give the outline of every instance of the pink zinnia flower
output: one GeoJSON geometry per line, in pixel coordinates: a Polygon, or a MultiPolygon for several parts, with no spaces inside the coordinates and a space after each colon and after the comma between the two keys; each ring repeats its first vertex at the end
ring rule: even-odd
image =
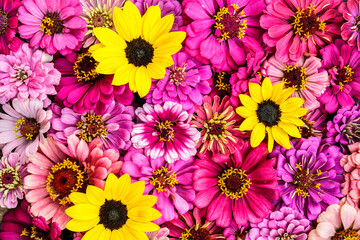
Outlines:
{"type": "Polygon", "coordinates": [[[360,51],[355,47],[351,47],[342,40],[341,39],[337,39],[334,44],[329,45],[320,50],[323,59],[322,66],[328,73],[330,81],[330,85],[319,99],[320,103],[325,104],[325,110],[330,113],[333,113],[341,107],[347,106],[351,108],[355,103],[352,97],[360,98],[360,65],[358,60],[360,59],[360,51]]]}
{"type": "Polygon", "coordinates": [[[52,115],[51,109],[46,111],[43,108],[43,102],[37,99],[31,100],[28,99],[22,102],[16,98],[12,100],[12,108],[9,104],[1,105],[5,113],[0,113],[0,143],[3,155],[7,155],[13,151],[19,154],[23,164],[31,156],[36,153],[40,140],[44,140],[44,134],[49,130],[50,126],[49,118],[50,119],[52,115]]]}
{"type": "Polygon", "coordinates": [[[47,107],[51,102],[47,95],[56,95],[55,85],[58,85],[60,80],[61,75],[59,71],[54,68],[51,57],[40,50],[35,50],[29,47],[28,43],[23,43],[19,49],[15,52],[11,52],[10,55],[0,55],[0,103],[3,104],[16,97],[21,101],[28,99],[38,99],[44,101],[44,106],[47,107]]]}
{"type": "Polygon", "coordinates": [[[127,150],[131,144],[130,138],[133,124],[134,112],[134,108],[131,106],[125,106],[117,102],[112,102],[111,104],[107,105],[104,114],[99,115],[94,112],[94,110],[90,110],[82,114],[78,114],[69,108],[62,108],[56,104],[51,104],[51,109],[53,112],[53,116],[51,120],[51,128],[48,134],[50,136],[64,144],[65,144],[68,136],[75,134],[80,138],[84,139],[86,142],[90,142],[95,138],[101,139],[104,149],[114,148],[113,149],[127,150]]]}
{"type": "Polygon", "coordinates": [[[58,51],[63,55],[68,55],[74,50],[79,50],[83,41],[86,30],[86,21],[79,17],[83,10],[79,1],[80,0],[51,0],[47,1],[27,0],[22,0],[23,5],[19,9],[19,20],[22,24],[19,28],[20,36],[25,39],[30,39],[30,47],[39,47],[45,50],[46,53],[53,55],[58,51]]]}
{"type": "Polygon", "coordinates": [[[62,76],[60,83],[56,88],[58,92],[57,97],[66,107],[71,107],[76,112],[82,114],[89,110],[94,110],[98,114],[103,114],[106,108],[106,106],[110,104],[115,100],[125,105],[129,105],[132,101],[134,97],[133,94],[127,85],[117,86],[113,86],[112,83],[113,75],[105,75],[97,73],[95,69],[98,64],[89,52],[81,53],[75,58],[57,58],[54,63],[56,68],[61,72],[62,76]]]}
{"type": "Polygon", "coordinates": [[[347,1],[342,3],[339,7],[339,12],[343,14],[343,18],[345,19],[345,23],[341,26],[341,36],[343,40],[348,42],[347,43],[351,46],[356,46],[360,52],[360,4],[359,0],[349,0],[347,1]]]}
{"type": "Polygon", "coordinates": [[[25,194],[23,184],[23,179],[27,174],[25,165],[21,163],[19,156],[15,153],[11,153],[7,156],[3,156],[0,161],[0,207],[5,208],[15,208],[18,204],[18,199],[23,199],[25,194]]]}
{"type": "Polygon", "coordinates": [[[228,155],[234,153],[237,148],[242,146],[241,136],[245,136],[240,132],[239,127],[241,118],[235,111],[231,105],[227,95],[221,102],[219,96],[215,95],[214,97],[204,96],[204,104],[201,106],[196,106],[194,118],[190,123],[193,126],[201,130],[201,136],[196,145],[199,154],[203,154],[207,152],[214,154],[219,154],[228,155]]]}
{"type": "Polygon", "coordinates": [[[360,233],[360,211],[357,209],[346,203],[343,205],[333,204],[328,207],[325,212],[322,212],[317,219],[317,227],[310,232],[308,236],[308,240],[320,240],[343,239],[359,239],[360,233]]]}
{"type": "Polygon", "coordinates": [[[167,163],[163,157],[152,159],[144,155],[142,150],[130,149],[128,153],[125,156],[123,165],[121,171],[130,175],[133,180],[145,182],[145,190],[144,194],[150,194],[156,196],[158,200],[155,206],[162,214],[162,217],[153,222],[160,224],[178,218],[178,214],[184,214],[194,207],[192,203],[195,197],[195,191],[192,187],[192,180],[193,172],[199,167],[193,166],[194,160],[193,158],[187,161],[177,161],[173,163],[167,163]]]}
{"type": "Polygon", "coordinates": [[[199,159],[194,163],[200,168],[194,172],[193,182],[193,187],[198,192],[194,201],[195,205],[200,208],[207,208],[207,221],[216,221],[216,225],[223,227],[228,227],[233,219],[240,228],[248,223],[258,223],[262,221],[273,207],[270,201],[279,199],[279,192],[276,177],[276,170],[273,168],[276,162],[276,158],[267,159],[268,152],[266,144],[262,143],[253,150],[247,140],[243,147],[222,161],[217,161],[217,163],[211,158],[199,159]]]}
{"type": "Polygon", "coordinates": [[[145,233],[149,239],[150,240],[169,240],[168,236],[169,234],[169,229],[165,227],[157,231],[153,232],[145,233]]]}
{"type": "Polygon", "coordinates": [[[317,99],[325,90],[330,84],[327,72],[325,71],[319,72],[321,65],[321,59],[313,56],[306,58],[302,55],[298,62],[284,62],[279,60],[274,56],[265,62],[263,68],[263,74],[269,78],[273,84],[277,84],[283,82],[285,88],[293,88],[295,90],[291,97],[299,97],[305,100],[303,107],[309,110],[317,109],[320,105],[317,99]]]}
{"type": "Polygon", "coordinates": [[[2,0],[0,3],[0,54],[8,54],[12,51],[17,51],[20,45],[20,40],[15,34],[17,33],[18,21],[17,15],[18,9],[22,4],[20,0],[2,0]]]}
{"type": "Polygon", "coordinates": [[[303,54],[307,53],[311,55],[316,55],[319,49],[323,46],[331,42],[333,38],[340,34],[340,28],[342,20],[342,16],[336,9],[342,1],[340,0],[330,0],[326,1],[318,0],[301,0],[297,1],[277,0],[268,0],[268,4],[263,14],[260,19],[260,26],[268,31],[263,36],[264,42],[271,47],[276,47],[275,57],[279,60],[287,63],[289,60],[298,61],[303,54]]]}
{"type": "Polygon", "coordinates": [[[262,31],[259,25],[259,16],[265,8],[265,4],[263,0],[254,1],[224,0],[193,0],[191,1],[184,1],[183,6],[184,12],[192,21],[185,29],[187,33],[187,37],[185,41],[185,50],[192,56],[202,60],[205,63],[211,62],[214,67],[221,71],[237,70],[238,66],[246,63],[247,54],[258,58],[262,58],[264,53],[258,40],[261,39],[262,31]]]}
{"type": "Polygon", "coordinates": [[[51,137],[46,139],[40,144],[38,152],[30,158],[30,162],[27,167],[29,175],[24,178],[24,188],[29,191],[25,198],[31,205],[30,211],[35,216],[43,216],[47,222],[54,222],[58,223],[60,228],[64,229],[67,223],[71,219],[64,213],[65,209],[69,207],[71,203],[68,195],[72,192],[84,192],[88,184],[94,185],[101,188],[104,187],[106,177],[111,173],[117,174],[121,168],[122,162],[118,161],[119,155],[115,150],[111,149],[104,151],[102,149],[102,142],[97,138],[88,145],[84,140],[78,138],[72,134],[68,139],[67,146],[55,141],[51,137]]]}
{"type": "Polygon", "coordinates": [[[196,128],[190,126],[189,122],[192,118],[192,115],[183,110],[182,105],[168,101],[161,105],[156,105],[144,104],[142,108],[136,108],[135,113],[142,123],[138,123],[133,126],[132,137],[133,146],[136,148],[145,148],[145,154],[154,159],[160,157],[164,157],[167,162],[172,163],[179,160],[189,160],[196,154],[195,141],[199,140],[200,134],[196,128]]]}
{"type": "Polygon", "coordinates": [[[173,57],[174,63],[171,67],[166,69],[166,76],[160,80],[154,79],[149,93],[146,97],[148,103],[161,104],[167,101],[172,101],[181,104],[184,110],[188,111],[190,113],[194,113],[194,104],[201,105],[203,104],[203,96],[210,93],[211,89],[209,85],[209,80],[212,76],[212,72],[209,65],[205,65],[190,56],[185,52],[179,52],[171,56],[173,57]]]}

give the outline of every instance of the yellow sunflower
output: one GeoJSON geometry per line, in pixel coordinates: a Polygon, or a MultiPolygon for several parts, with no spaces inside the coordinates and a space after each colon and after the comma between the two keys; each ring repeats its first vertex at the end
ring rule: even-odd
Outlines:
{"type": "Polygon", "coordinates": [[[296,97],[288,98],[294,92],[294,88],[283,89],[284,84],[280,83],[273,86],[269,78],[265,78],[261,86],[259,84],[249,83],[249,90],[250,96],[243,94],[239,95],[240,100],[244,106],[238,107],[235,111],[245,119],[240,126],[240,131],[248,131],[252,130],[250,140],[251,147],[257,147],[264,139],[267,132],[268,136],[268,149],[271,153],[274,144],[274,140],[286,149],[290,149],[291,145],[290,144],[289,135],[296,138],[301,138],[299,130],[297,126],[301,127],[305,123],[299,118],[307,113],[307,109],[300,107],[305,103],[303,99],[296,97]]]}
{"type": "Polygon", "coordinates": [[[104,190],[94,186],[89,185],[86,190],[86,193],[74,192],[69,195],[70,200],[75,204],[64,211],[73,219],[67,223],[66,228],[74,232],[82,232],[87,231],[81,240],[118,240],[122,239],[131,240],[149,240],[144,232],[150,232],[159,230],[159,226],[151,222],[161,217],[161,213],[151,207],[157,202],[157,197],[150,195],[142,195],[146,186],[142,180],[131,184],[131,180],[128,174],[123,175],[118,179],[114,174],[110,174],[106,181],[104,190]]]}
{"type": "Polygon", "coordinates": [[[182,47],[181,43],[186,38],[186,33],[181,31],[175,32],[169,32],[173,25],[175,17],[171,14],[161,18],[161,11],[158,5],[149,7],[142,18],[140,13],[136,6],[130,1],[126,1],[123,10],[115,6],[113,12],[113,19],[116,31],[106,28],[94,28],[94,34],[101,43],[92,47],[90,51],[92,52],[94,58],[99,62],[96,71],[102,74],[114,74],[113,85],[123,85],[128,83],[131,90],[139,93],[140,97],[144,97],[149,92],[151,85],[151,78],[160,79],[164,77],[166,72],[166,68],[174,64],[171,55],[179,51],[182,47]]]}

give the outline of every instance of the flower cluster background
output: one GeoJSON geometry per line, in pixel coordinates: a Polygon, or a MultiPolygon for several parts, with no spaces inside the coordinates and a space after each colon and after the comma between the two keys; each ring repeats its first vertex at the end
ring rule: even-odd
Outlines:
{"type": "Polygon", "coordinates": [[[0,0],[0,206],[5,214],[0,226],[0,240],[175,240],[360,240],[360,0],[193,0],[0,0]]]}

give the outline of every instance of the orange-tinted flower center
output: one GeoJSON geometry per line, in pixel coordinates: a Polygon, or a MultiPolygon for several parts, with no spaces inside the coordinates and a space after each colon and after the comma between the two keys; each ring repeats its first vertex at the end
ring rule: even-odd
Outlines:
{"type": "Polygon", "coordinates": [[[238,199],[244,196],[247,192],[250,187],[251,183],[251,180],[247,178],[247,175],[245,171],[237,168],[232,167],[229,169],[224,170],[220,177],[219,175],[218,178],[218,185],[220,188],[221,192],[232,199],[238,199]]]}

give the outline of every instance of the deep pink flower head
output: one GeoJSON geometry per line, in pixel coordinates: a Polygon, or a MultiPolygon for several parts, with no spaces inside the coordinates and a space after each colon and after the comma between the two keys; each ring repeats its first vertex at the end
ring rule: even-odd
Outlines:
{"type": "Polygon", "coordinates": [[[68,55],[74,50],[79,50],[83,41],[86,30],[86,21],[79,17],[83,10],[79,1],[80,0],[50,0],[46,1],[30,0],[22,0],[23,5],[19,9],[19,20],[22,24],[19,28],[20,36],[25,39],[30,39],[30,47],[40,47],[47,53],[52,55],[59,51],[63,55],[68,55]]]}
{"type": "Polygon", "coordinates": [[[20,0],[2,0],[0,3],[0,54],[8,54],[12,51],[17,51],[20,45],[20,40],[15,34],[17,33],[18,21],[17,15],[18,9],[22,4],[20,0]]]}
{"type": "Polygon", "coordinates": [[[15,210],[13,209],[6,213],[1,224],[0,235],[0,239],[3,240],[18,239],[24,240],[39,239],[60,240],[61,231],[57,223],[53,223],[49,226],[45,220],[43,216],[37,217],[33,217],[30,213],[28,209],[29,205],[24,199],[15,210]]]}
{"type": "Polygon", "coordinates": [[[146,103],[141,107],[136,109],[135,113],[141,122],[133,126],[132,137],[133,146],[136,148],[145,148],[145,154],[154,159],[160,157],[164,157],[167,162],[172,163],[179,160],[189,161],[196,153],[196,142],[200,136],[200,132],[189,124],[190,120],[192,119],[192,115],[183,110],[182,105],[167,100],[163,105],[151,105],[146,103]]]}
{"type": "Polygon", "coordinates": [[[185,239],[201,239],[214,240],[223,238],[222,233],[222,228],[218,227],[214,221],[210,222],[206,220],[206,210],[204,209],[194,208],[193,211],[189,211],[185,214],[179,216],[179,219],[176,219],[170,222],[166,222],[163,226],[168,228],[170,230],[169,237],[170,240],[185,239]]]}
{"type": "Polygon", "coordinates": [[[177,219],[179,214],[184,214],[193,208],[192,202],[195,197],[195,191],[192,186],[193,172],[199,167],[193,166],[194,160],[193,158],[187,161],[177,161],[173,163],[167,163],[163,157],[152,159],[149,157],[145,156],[142,149],[133,149],[131,148],[125,156],[123,165],[121,171],[130,175],[132,180],[145,182],[145,189],[144,194],[150,194],[157,197],[157,201],[155,208],[162,213],[162,217],[153,222],[157,224],[161,224],[167,221],[177,219]]]}
{"type": "Polygon", "coordinates": [[[325,92],[326,87],[330,85],[327,72],[323,70],[319,72],[321,65],[321,59],[313,56],[307,57],[301,56],[299,60],[286,62],[281,61],[274,56],[273,55],[270,59],[264,62],[262,73],[271,80],[272,84],[284,83],[284,88],[293,88],[295,90],[291,97],[298,97],[304,99],[304,103],[303,107],[309,110],[313,110],[319,107],[321,103],[316,99],[325,92]]]}
{"type": "Polygon", "coordinates": [[[60,83],[56,88],[58,92],[57,98],[67,107],[71,107],[76,112],[82,114],[89,110],[94,110],[98,114],[103,114],[106,108],[106,106],[110,104],[115,100],[125,105],[129,105],[132,101],[134,97],[133,94],[127,85],[117,86],[113,86],[112,83],[113,75],[106,75],[100,74],[95,71],[98,62],[92,57],[90,53],[86,52],[87,53],[80,53],[77,57],[57,58],[54,63],[56,68],[61,72],[62,76],[60,83]]]}
{"type": "Polygon", "coordinates": [[[325,1],[321,0],[267,0],[268,5],[260,19],[260,26],[268,31],[263,36],[264,42],[271,47],[276,47],[275,57],[279,60],[285,62],[292,60],[297,62],[304,53],[312,55],[316,55],[320,47],[332,42],[333,38],[340,34],[340,28],[342,20],[342,16],[336,9],[342,1],[340,0],[329,0],[325,1]]]}
{"type": "Polygon", "coordinates": [[[171,31],[177,31],[183,24],[182,9],[180,4],[179,1],[175,0],[129,0],[132,2],[136,5],[139,10],[141,15],[145,15],[144,14],[149,7],[152,6],[158,5],[160,7],[161,13],[161,17],[163,17],[167,15],[172,14],[174,15],[174,23],[172,27],[171,31]]]}
{"type": "Polygon", "coordinates": [[[330,113],[333,113],[341,107],[347,106],[352,107],[355,103],[352,97],[360,98],[360,51],[355,47],[348,46],[342,39],[337,39],[334,43],[320,50],[323,59],[322,66],[328,73],[330,81],[330,85],[319,99],[320,103],[325,104],[325,110],[330,113]]]}
{"type": "Polygon", "coordinates": [[[236,221],[232,221],[230,225],[226,228],[224,229],[223,234],[226,239],[227,240],[244,240],[248,232],[250,226],[251,225],[247,224],[244,226],[239,227],[235,222],[236,221]]]}
{"type": "Polygon", "coordinates": [[[243,147],[235,151],[235,153],[227,157],[221,161],[209,157],[196,160],[195,164],[200,168],[194,172],[193,185],[194,189],[198,192],[194,201],[195,205],[200,208],[207,208],[207,221],[216,221],[216,225],[223,227],[228,227],[233,219],[240,228],[249,222],[252,223],[258,223],[262,221],[273,207],[270,201],[279,199],[279,192],[276,179],[276,170],[273,168],[276,162],[276,158],[267,159],[268,152],[266,144],[261,143],[258,147],[252,149],[249,142],[245,141],[243,147]]]}
{"type": "Polygon", "coordinates": [[[203,104],[203,96],[211,92],[209,81],[213,75],[210,66],[203,64],[194,58],[190,57],[186,52],[182,51],[172,55],[175,64],[166,69],[166,74],[164,78],[160,79],[153,79],[150,91],[145,97],[148,103],[161,104],[167,101],[175,102],[181,104],[184,110],[188,111],[190,113],[194,113],[194,104],[201,105],[203,104]]]}
{"type": "Polygon", "coordinates": [[[199,59],[205,63],[211,62],[212,65],[220,71],[237,70],[238,66],[242,65],[246,63],[247,56],[253,56],[258,59],[263,57],[264,53],[260,44],[259,40],[261,40],[262,31],[259,25],[259,16],[265,8],[265,4],[263,0],[252,1],[248,0],[193,0],[191,1],[184,1],[183,6],[184,12],[192,21],[185,28],[187,35],[185,42],[185,49],[190,55],[199,59]]]}
{"type": "Polygon", "coordinates": [[[40,143],[39,150],[35,155],[30,158],[30,162],[27,167],[29,175],[24,178],[24,188],[29,191],[25,198],[31,205],[30,211],[35,216],[43,216],[47,222],[55,222],[59,224],[60,229],[64,229],[67,223],[71,219],[64,213],[65,209],[69,207],[71,203],[68,195],[72,192],[84,192],[88,184],[94,185],[100,188],[104,187],[106,177],[111,173],[117,174],[121,168],[122,162],[118,161],[119,155],[114,149],[102,150],[102,144],[100,139],[95,139],[89,144],[72,134],[68,139],[66,146],[50,138],[45,139],[43,143],[40,143]]]}
{"type": "Polygon", "coordinates": [[[38,99],[44,101],[44,107],[47,107],[51,102],[47,95],[56,95],[55,85],[58,85],[60,80],[61,75],[59,71],[54,68],[51,57],[40,50],[35,50],[26,43],[22,43],[19,49],[15,52],[11,52],[10,55],[0,55],[0,103],[3,104],[16,97],[21,101],[28,99],[38,99]]]}
{"type": "Polygon", "coordinates": [[[356,46],[359,51],[360,51],[360,17],[359,19],[360,11],[360,5],[359,0],[349,0],[347,1],[342,3],[339,7],[339,12],[343,14],[343,18],[345,19],[345,23],[342,24],[341,29],[341,36],[343,40],[348,42],[347,43],[351,46],[356,46]]]}

